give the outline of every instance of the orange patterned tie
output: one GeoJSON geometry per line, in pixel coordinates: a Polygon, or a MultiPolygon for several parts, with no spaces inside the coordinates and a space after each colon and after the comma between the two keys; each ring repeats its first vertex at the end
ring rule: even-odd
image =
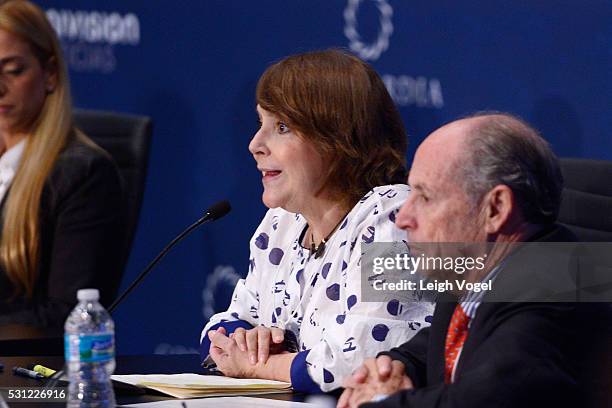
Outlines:
{"type": "Polygon", "coordinates": [[[451,319],[446,338],[445,351],[445,383],[451,383],[451,377],[453,369],[459,353],[462,348],[468,333],[468,325],[470,318],[465,313],[459,303],[457,305],[451,319]]]}

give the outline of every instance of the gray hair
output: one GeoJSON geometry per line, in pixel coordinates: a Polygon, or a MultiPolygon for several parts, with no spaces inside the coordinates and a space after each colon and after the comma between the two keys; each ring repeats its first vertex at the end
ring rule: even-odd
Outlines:
{"type": "Polygon", "coordinates": [[[464,180],[464,187],[475,204],[480,202],[486,193],[498,184],[506,185],[513,191],[518,206],[527,222],[535,224],[550,224],[556,221],[560,209],[563,180],[558,160],[546,140],[541,137],[538,132],[522,120],[510,114],[497,112],[480,112],[468,117],[478,119],[474,125],[472,137],[468,138],[466,160],[462,165],[464,180]]]}

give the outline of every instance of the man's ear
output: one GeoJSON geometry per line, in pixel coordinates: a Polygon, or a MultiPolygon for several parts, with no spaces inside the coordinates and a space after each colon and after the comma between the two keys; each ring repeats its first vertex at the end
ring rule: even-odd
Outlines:
{"type": "Polygon", "coordinates": [[[486,215],[485,220],[485,232],[488,234],[497,234],[506,226],[515,208],[515,199],[514,194],[508,186],[504,185],[497,185],[490,190],[485,196],[483,202],[483,209],[486,215]]]}
{"type": "Polygon", "coordinates": [[[45,85],[47,93],[49,94],[54,92],[57,86],[58,82],[58,69],[56,57],[53,56],[48,59],[43,68],[45,77],[45,85]]]}

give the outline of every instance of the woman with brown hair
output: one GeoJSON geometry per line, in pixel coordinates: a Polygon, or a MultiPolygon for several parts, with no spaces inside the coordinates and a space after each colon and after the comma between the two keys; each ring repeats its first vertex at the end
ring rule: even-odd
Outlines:
{"type": "Polygon", "coordinates": [[[58,39],[43,11],[28,1],[22,0],[0,1],[0,209],[0,324],[22,324],[49,327],[61,327],[69,311],[76,302],[76,290],[86,287],[100,288],[104,299],[110,300],[117,288],[122,266],[122,230],[123,198],[118,171],[108,155],[74,127],[68,78],[58,39]]]}
{"type": "Polygon", "coordinates": [[[406,237],[394,224],[395,215],[407,196],[405,157],[407,139],[399,114],[381,79],[369,65],[341,50],[328,50],[290,56],[268,68],[258,82],[256,100],[261,126],[250,142],[249,148],[262,175],[264,204],[270,209],[252,238],[249,275],[237,284],[228,310],[212,317],[202,332],[201,356],[205,364],[212,359],[226,376],[253,377],[290,381],[295,390],[308,392],[327,391],[340,387],[343,379],[366,358],[413,336],[431,312],[430,303],[364,302],[360,297],[362,243],[400,241],[406,237]]]}

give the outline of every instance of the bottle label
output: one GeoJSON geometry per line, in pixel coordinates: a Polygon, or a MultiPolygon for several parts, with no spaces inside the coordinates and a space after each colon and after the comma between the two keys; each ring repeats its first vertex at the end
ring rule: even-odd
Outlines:
{"type": "Polygon", "coordinates": [[[73,335],[65,334],[65,357],[66,361],[97,362],[103,362],[108,361],[114,358],[114,337],[112,334],[90,335],[73,335]]]}

